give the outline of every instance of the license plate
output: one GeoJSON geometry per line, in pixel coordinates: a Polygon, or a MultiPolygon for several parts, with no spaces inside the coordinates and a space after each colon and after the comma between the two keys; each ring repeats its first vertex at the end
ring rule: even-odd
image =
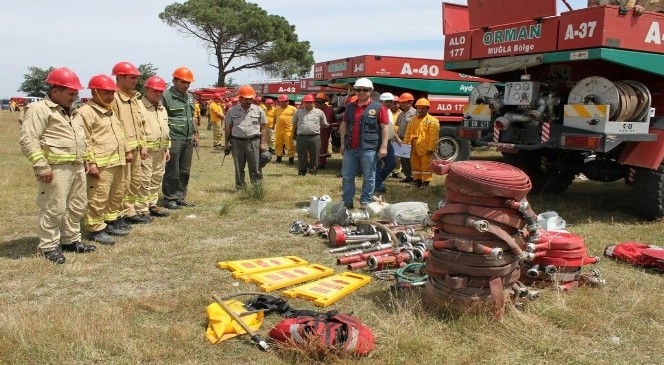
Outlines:
{"type": "Polygon", "coordinates": [[[465,120],[464,120],[462,122],[462,127],[478,128],[485,129],[490,127],[490,122],[488,121],[465,120]]]}

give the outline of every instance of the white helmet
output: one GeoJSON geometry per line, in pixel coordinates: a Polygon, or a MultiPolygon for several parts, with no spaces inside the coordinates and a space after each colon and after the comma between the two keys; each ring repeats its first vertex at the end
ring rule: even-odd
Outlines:
{"type": "Polygon", "coordinates": [[[384,92],[386,93],[381,94],[379,98],[380,101],[394,101],[395,99],[394,95],[393,94],[389,92],[384,92]]]}
{"type": "Polygon", "coordinates": [[[356,80],[353,87],[356,88],[367,88],[374,89],[373,84],[371,80],[363,77],[356,80]]]}

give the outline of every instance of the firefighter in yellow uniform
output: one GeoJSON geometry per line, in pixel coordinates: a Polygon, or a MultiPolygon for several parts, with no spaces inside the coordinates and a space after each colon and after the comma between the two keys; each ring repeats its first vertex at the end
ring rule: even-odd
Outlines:
{"type": "Polygon", "coordinates": [[[165,171],[165,164],[170,158],[169,150],[171,145],[168,122],[168,116],[165,107],[161,104],[163,93],[167,88],[165,80],[158,76],[152,76],[145,81],[145,94],[141,100],[144,107],[145,122],[144,127],[148,157],[142,161],[142,168],[145,176],[144,183],[141,187],[140,194],[140,200],[136,206],[137,213],[143,216],[148,215],[156,217],[165,217],[169,215],[167,211],[159,209],[157,205],[158,195],[165,171]]]}
{"type": "Polygon", "coordinates": [[[289,160],[289,164],[294,164],[294,160],[295,152],[293,140],[293,125],[292,120],[293,116],[298,109],[289,104],[289,100],[287,95],[281,94],[278,98],[279,107],[276,110],[274,115],[275,125],[275,146],[276,162],[281,164],[282,160],[284,146],[285,146],[289,160]]]}
{"type": "Polygon", "coordinates": [[[38,235],[39,239],[38,249],[48,261],[62,265],[66,260],[62,251],[83,253],[95,251],[96,246],[81,243],[80,221],[85,211],[87,203],[86,192],[86,177],[88,154],[85,139],[85,131],[81,120],[72,106],[82,86],[78,77],[74,72],[66,68],[59,68],[50,72],[45,82],[51,86],[47,96],[27,109],[24,116],[19,139],[22,152],[31,163],[38,183],[37,196],[37,203],[39,210],[38,235]]]}
{"type": "Polygon", "coordinates": [[[427,98],[422,98],[416,101],[416,114],[409,122],[405,132],[404,143],[411,145],[411,165],[413,173],[414,185],[419,188],[424,188],[428,187],[432,179],[432,173],[429,166],[432,161],[433,155],[437,147],[437,143],[439,134],[439,121],[428,113],[430,103],[427,98]]]}
{"type": "Polygon", "coordinates": [[[225,116],[223,109],[222,102],[222,95],[217,93],[213,95],[213,102],[209,106],[208,111],[208,115],[209,119],[212,124],[213,134],[213,147],[223,147],[223,131],[222,122],[225,116]]]}
{"type": "Polygon", "coordinates": [[[141,160],[147,158],[148,154],[145,144],[143,125],[144,121],[139,99],[140,95],[135,89],[140,73],[136,67],[128,62],[120,62],[113,67],[112,73],[116,78],[117,85],[119,89],[116,93],[112,106],[112,110],[122,123],[129,148],[134,158],[125,168],[125,194],[119,227],[123,229],[131,229],[130,224],[143,224],[152,222],[150,216],[145,217],[138,215],[134,207],[139,197],[139,190],[145,179],[141,165],[141,160]]]}
{"type": "Polygon", "coordinates": [[[266,128],[266,140],[270,153],[274,154],[275,148],[275,140],[274,123],[275,125],[274,117],[276,109],[274,106],[274,100],[268,97],[265,101],[265,105],[266,107],[265,112],[267,121],[266,128]]]}
{"type": "Polygon", "coordinates": [[[133,158],[125,138],[122,124],[112,111],[111,107],[117,87],[112,78],[106,75],[95,75],[90,80],[88,86],[92,94],[92,99],[79,109],[79,114],[82,119],[86,132],[87,142],[91,157],[91,167],[88,173],[87,184],[88,207],[83,220],[89,239],[102,244],[111,245],[116,243],[112,236],[125,236],[129,232],[118,227],[119,214],[121,209],[125,191],[124,184],[125,178],[124,174],[126,162],[133,158]]]}

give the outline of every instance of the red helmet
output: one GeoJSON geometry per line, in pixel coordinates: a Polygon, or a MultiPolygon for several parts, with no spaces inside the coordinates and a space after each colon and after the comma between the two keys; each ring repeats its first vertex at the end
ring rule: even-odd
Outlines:
{"type": "Polygon", "coordinates": [[[284,101],[288,101],[289,99],[287,95],[286,94],[282,94],[278,96],[278,101],[282,102],[284,101]]]}
{"type": "Polygon", "coordinates": [[[265,104],[274,104],[274,100],[270,98],[268,98],[265,100],[265,104]]]}
{"type": "Polygon", "coordinates": [[[254,101],[258,102],[262,101],[262,97],[258,95],[254,97],[254,101]]]}
{"type": "Polygon", "coordinates": [[[213,99],[216,100],[220,100],[222,99],[222,95],[219,93],[214,93],[213,95],[213,99]]]}
{"type": "Polygon", "coordinates": [[[141,74],[137,68],[132,64],[128,62],[125,61],[117,63],[113,68],[112,71],[112,75],[115,76],[127,75],[140,76],[141,74]]]}
{"type": "Polygon", "coordinates": [[[71,89],[80,90],[85,88],[81,85],[79,77],[71,70],[64,67],[55,69],[49,73],[45,81],[48,84],[52,85],[56,85],[66,87],[71,89]]]}
{"type": "Polygon", "coordinates": [[[315,100],[315,99],[314,95],[310,94],[308,94],[304,96],[301,101],[304,102],[314,102],[315,100]]]}
{"type": "Polygon", "coordinates": [[[239,97],[237,96],[230,98],[230,101],[233,102],[239,102],[239,97]]]}
{"type": "Polygon", "coordinates": [[[153,89],[159,91],[165,91],[167,87],[166,83],[164,79],[158,76],[151,76],[151,77],[147,79],[144,86],[147,88],[153,89]]]}
{"type": "Polygon", "coordinates": [[[119,90],[112,78],[103,74],[99,74],[101,75],[96,75],[92,77],[89,81],[88,85],[88,89],[97,89],[111,91],[115,91],[119,90]]]}

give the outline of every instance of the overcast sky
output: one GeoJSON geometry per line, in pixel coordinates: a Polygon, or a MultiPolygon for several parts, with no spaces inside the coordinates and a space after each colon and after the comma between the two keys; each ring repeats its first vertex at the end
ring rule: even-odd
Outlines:
{"type": "MultiPolygon", "coordinates": [[[[196,81],[191,88],[207,87],[215,83],[217,78],[216,69],[208,65],[214,61],[203,46],[194,39],[186,38],[162,22],[157,16],[172,0],[55,1],[49,0],[0,0],[0,50],[0,94],[2,98],[21,95],[17,90],[29,66],[46,67],[69,67],[77,73],[85,86],[91,76],[101,73],[110,74],[113,65],[120,61],[129,61],[136,65],[151,62],[158,70],[158,74],[168,80],[173,69],[180,66],[190,67],[194,71],[196,81]]],[[[300,40],[309,40],[316,62],[367,54],[441,59],[443,54],[443,43],[441,23],[441,0],[386,0],[376,1],[344,0],[255,0],[257,4],[269,13],[283,16],[295,27],[300,40]]],[[[240,84],[268,78],[257,70],[230,74],[240,84]]],[[[575,9],[585,6],[587,0],[568,0],[569,4],[575,9]]],[[[558,0],[558,11],[566,10],[561,0],[558,0]]],[[[466,3],[466,0],[450,0],[447,2],[466,3]]],[[[83,89],[81,96],[89,95],[89,91],[83,89]]]]}

